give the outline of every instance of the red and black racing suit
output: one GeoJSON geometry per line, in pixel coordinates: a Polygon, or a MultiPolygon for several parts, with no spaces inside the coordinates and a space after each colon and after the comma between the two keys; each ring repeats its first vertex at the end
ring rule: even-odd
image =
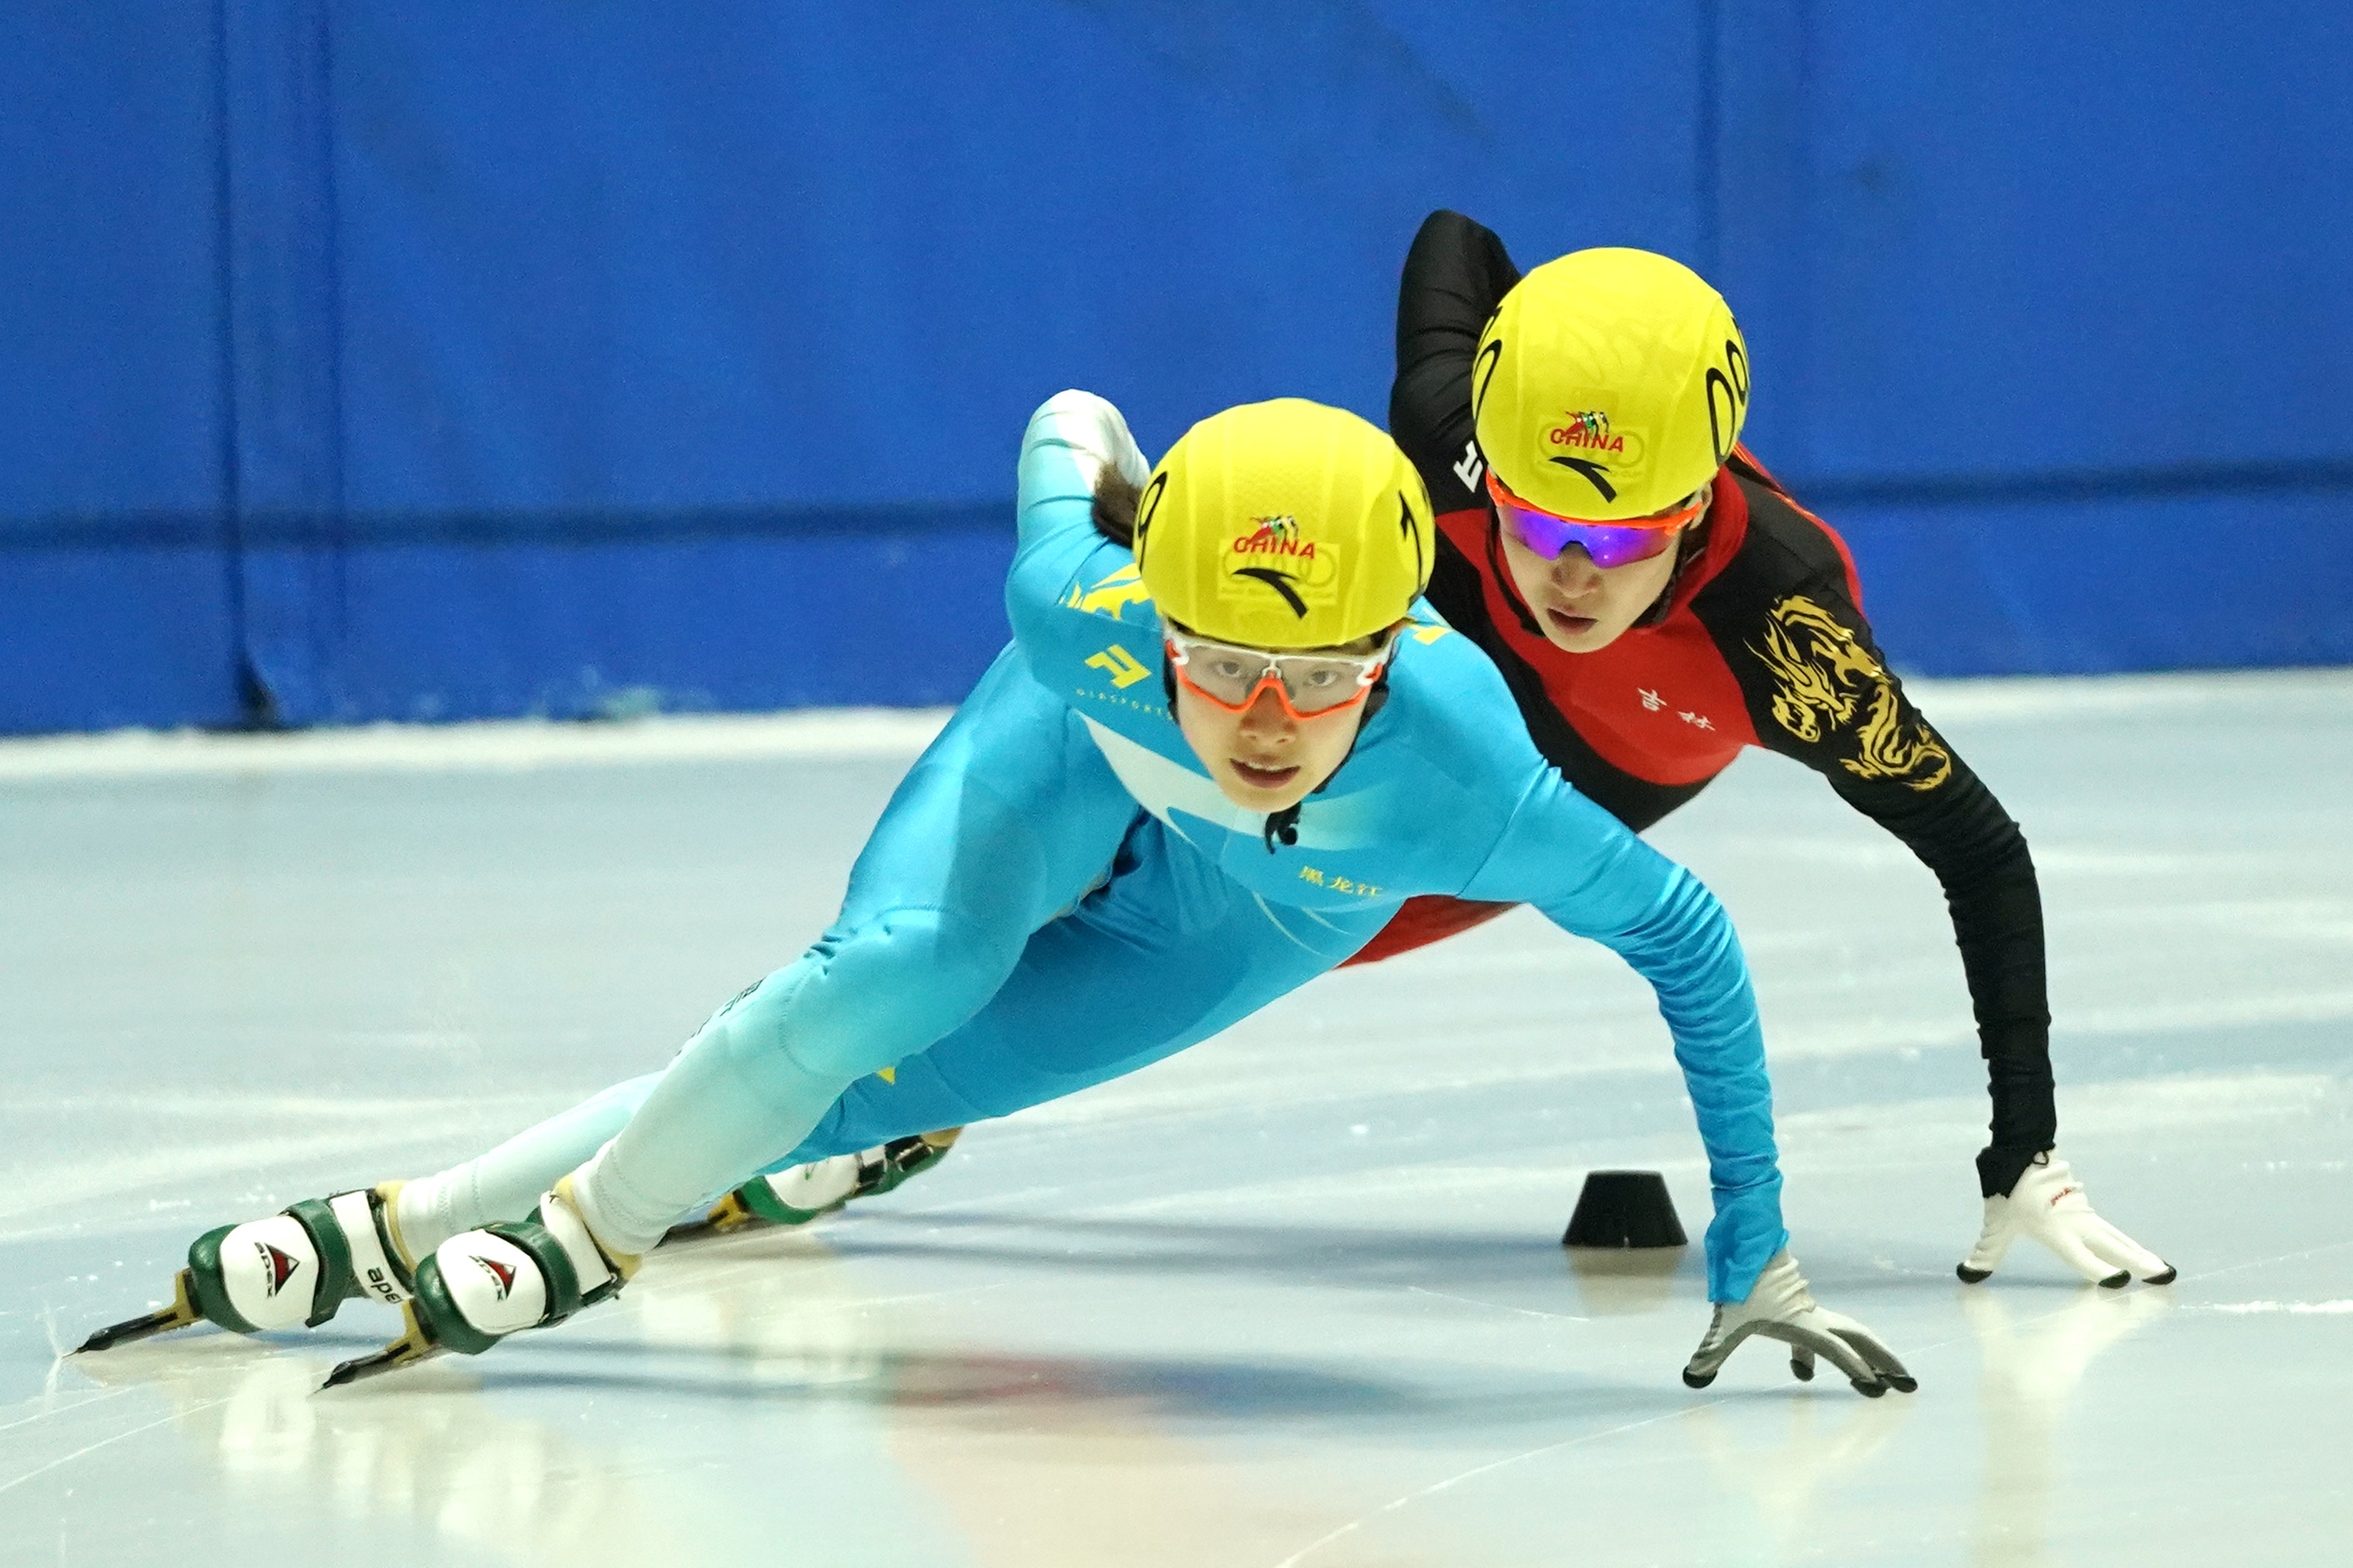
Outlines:
{"type": "MultiPolygon", "coordinates": [[[[1429,487],[1441,535],[1429,598],[1454,627],[1483,647],[1509,682],[1535,744],[1575,785],[1638,832],[1692,798],[1746,746],[1764,746],[1812,767],[1841,797],[1902,840],[1937,878],[1947,897],[1990,1079],[1992,1143],[1977,1159],[1984,1194],[2007,1194],[2031,1158],[2055,1141],[2042,926],[2036,875],[2023,835],[1996,798],[1910,702],[1871,637],[1853,563],[1840,536],[1793,500],[1742,447],[1719,475],[1708,516],[1686,539],[1670,590],[1638,624],[1601,651],[1569,655],[1548,643],[1510,579],[1483,486],[1470,399],[1472,364],[1482,326],[1519,275],[1497,236],[1463,216],[1441,210],[1425,221],[1404,264],[1389,428],[1429,487]]],[[[1469,928],[1508,907],[1426,897],[1411,899],[1354,962],[1372,962],[1469,928]]]]}

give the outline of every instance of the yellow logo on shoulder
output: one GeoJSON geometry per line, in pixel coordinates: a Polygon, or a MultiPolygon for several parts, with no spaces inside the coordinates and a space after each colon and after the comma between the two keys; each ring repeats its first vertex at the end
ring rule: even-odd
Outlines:
{"type": "Polygon", "coordinates": [[[1150,594],[1141,580],[1137,567],[1132,562],[1086,588],[1075,584],[1061,601],[1064,607],[1120,619],[1126,605],[1151,603],[1150,594]]]}
{"type": "Polygon", "coordinates": [[[1106,673],[1114,688],[1123,689],[1149,677],[1151,671],[1123,647],[1115,643],[1084,661],[1086,666],[1102,669],[1106,673]]]}

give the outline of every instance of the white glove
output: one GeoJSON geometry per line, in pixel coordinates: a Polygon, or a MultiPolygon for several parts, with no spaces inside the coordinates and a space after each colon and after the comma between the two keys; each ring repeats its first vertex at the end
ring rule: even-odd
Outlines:
{"type": "Polygon", "coordinates": [[[2037,1155],[2007,1194],[1986,1198],[1983,1229],[1976,1245],[1956,1271],[1962,1281],[1974,1284],[1989,1278],[2017,1237],[2026,1235],[2043,1244],[2085,1279],[2111,1289],[2122,1289],[2135,1274],[2149,1284],[2170,1284],[2178,1270],[2101,1218],[2090,1205],[2084,1188],[2054,1149],[2037,1155]]]}
{"type": "Polygon", "coordinates": [[[1892,1352],[1863,1325],[1846,1316],[1822,1309],[1815,1302],[1793,1257],[1785,1249],[1773,1257],[1743,1303],[1716,1303],[1711,1326],[1682,1374],[1686,1386],[1701,1388],[1710,1384],[1729,1355],[1750,1335],[1762,1335],[1791,1345],[1790,1370],[1801,1382],[1813,1379],[1817,1355],[1829,1357],[1846,1375],[1858,1392],[1876,1399],[1891,1388],[1909,1394],[1918,1386],[1892,1352]]]}

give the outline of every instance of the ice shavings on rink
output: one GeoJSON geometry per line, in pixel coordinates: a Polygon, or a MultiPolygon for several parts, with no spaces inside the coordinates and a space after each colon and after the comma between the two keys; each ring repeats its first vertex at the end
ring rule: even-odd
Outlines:
{"type": "Polygon", "coordinates": [[[2232,1314],[2353,1315],[2353,1299],[2316,1302],[2263,1300],[2242,1302],[2205,1304],[2190,1310],[2232,1314]]]}

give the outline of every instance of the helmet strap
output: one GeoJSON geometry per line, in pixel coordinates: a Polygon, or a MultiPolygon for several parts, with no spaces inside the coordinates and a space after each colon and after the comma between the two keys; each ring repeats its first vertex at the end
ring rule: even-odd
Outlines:
{"type": "Polygon", "coordinates": [[[1542,637],[1544,634],[1521,595],[1500,546],[1502,526],[1499,514],[1491,498],[1486,503],[1489,521],[1486,546],[1490,573],[1502,590],[1506,602],[1524,631],[1532,636],[1542,637]]]}
{"type": "MultiPolygon", "coordinates": [[[[1348,751],[1325,778],[1310,792],[1311,796],[1324,792],[1351,759],[1366,728],[1385,705],[1388,696],[1388,676],[1395,653],[1391,653],[1361,705],[1362,711],[1348,751]]],[[[1265,820],[1264,837],[1269,854],[1275,853],[1278,840],[1283,847],[1296,846],[1297,824],[1304,801],[1267,816],[1265,820]]]]}
{"type": "Polygon", "coordinates": [[[1711,530],[1715,509],[1711,507],[1707,515],[1684,531],[1678,542],[1676,562],[1667,582],[1658,598],[1632,625],[1636,627],[1651,627],[1663,623],[1672,612],[1678,590],[1690,565],[1704,552],[1706,538],[1711,530]]]}

